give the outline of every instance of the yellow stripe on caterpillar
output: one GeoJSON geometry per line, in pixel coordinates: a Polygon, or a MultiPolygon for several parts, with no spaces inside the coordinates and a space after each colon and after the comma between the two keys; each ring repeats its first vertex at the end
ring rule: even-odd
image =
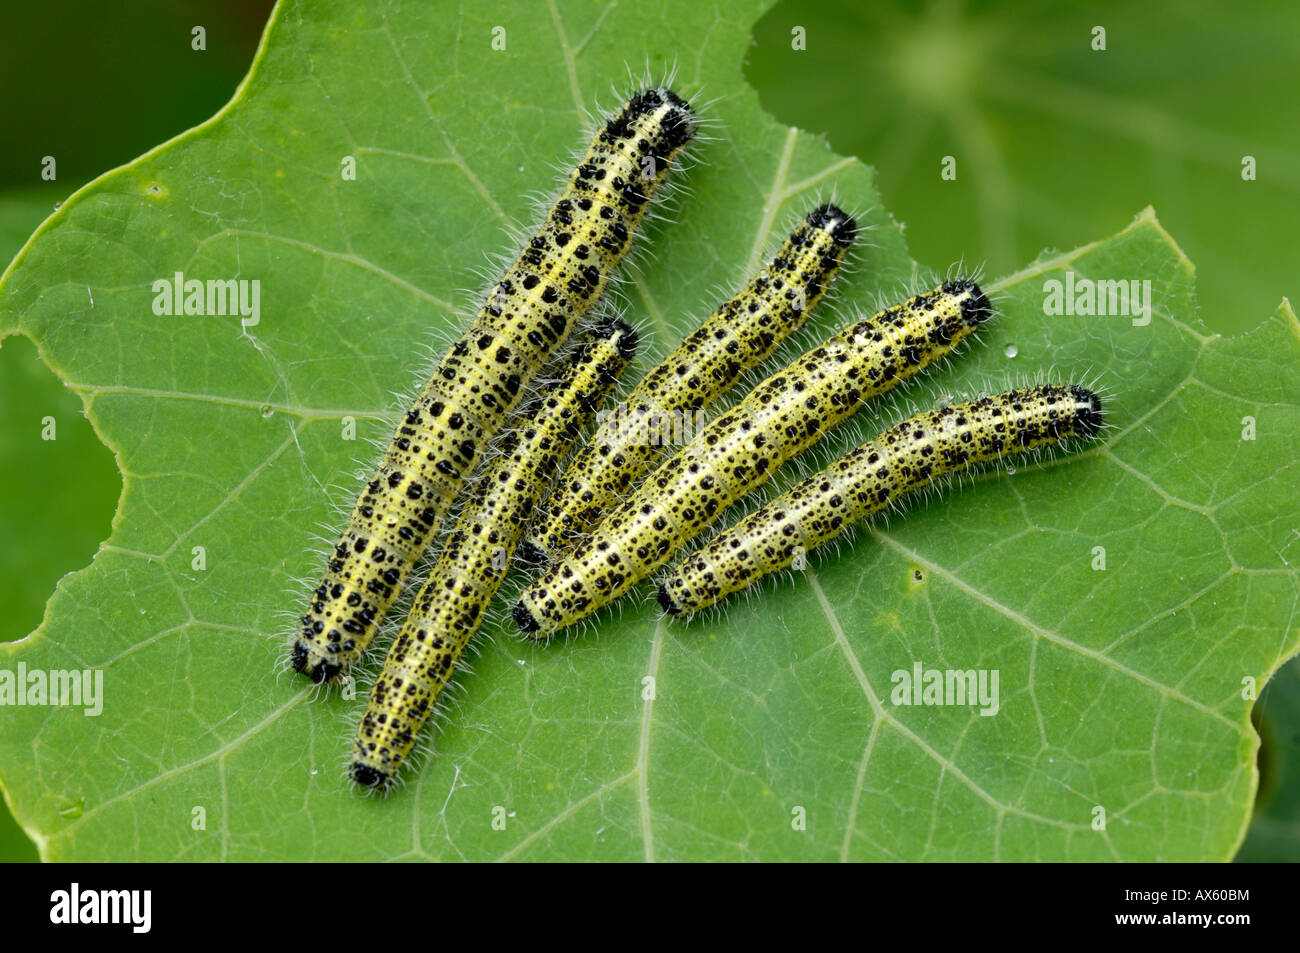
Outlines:
{"type": "Polygon", "coordinates": [[[767,359],[783,340],[803,326],[809,311],[822,299],[857,234],[855,219],[830,203],[812,209],[784,242],[774,258],[742,290],[723,304],[639,382],[617,413],[611,414],[570,464],[550,500],[543,504],[529,539],[520,547],[520,558],[543,566],[570,550],[618,500],[624,499],[661,454],[664,421],[684,420],[698,413],[731,387],[741,374],[767,359]]]}
{"type": "Polygon", "coordinates": [[[1041,448],[1095,436],[1103,426],[1102,402],[1097,394],[1077,385],[1040,385],[920,413],[889,429],[788,490],[713,539],[681,563],[658,588],[658,602],[672,616],[693,614],[791,564],[796,558],[842,535],[850,526],[895,503],[901,496],[970,467],[1041,448]]]}
{"type": "Polygon", "coordinates": [[[636,344],[636,333],[620,322],[607,322],[585,335],[555,386],[549,386],[519,413],[519,428],[505,433],[498,459],[483,472],[449,540],[388,653],[382,673],[377,678],[355,736],[349,775],[358,785],[388,791],[403,764],[409,760],[422,729],[504,578],[516,545],[530,521],[535,503],[552,481],[564,457],[632,359],[636,344]]]}
{"type": "Polygon", "coordinates": [[[655,193],[697,127],[691,108],[668,88],[655,88],[638,93],[599,129],[540,229],[489,295],[470,327],[450,348],[398,426],[376,472],[361,493],[304,614],[289,659],[292,668],[319,683],[341,682],[372,640],[383,617],[396,600],[486,444],[491,441],[529,383],[600,298],[613,271],[625,255],[655,193]]]}
{"type": "Polygon", "coordinates": [[[852,415],[863,401],[881,394],[950,353],[992,315],[991,305],[974,280],[955,280],[847,327],[754,388],[742,402],[701,431],[688,446],[660,466],[623,505],[613,510],[586,540],[522,594],[512,613],[521,630],[536,638],[546,638],[615,600],[670,559],[674,551],[699,534],[737,500],[765,483],[776,468],[814,443],[828,429],[852,415]]]}

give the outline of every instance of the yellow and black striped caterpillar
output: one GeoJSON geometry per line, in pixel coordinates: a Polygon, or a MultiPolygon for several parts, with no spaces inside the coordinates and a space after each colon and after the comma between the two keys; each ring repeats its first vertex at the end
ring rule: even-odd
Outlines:
{"type": "Polygon", "coordinates": [[[681,563],[658,588],[658,601],[668,615],[691,615],[789,565],[797,558],[840,536],[854,524],[895,503],[903,495],[976,465],[1098,434],[1103,424],[1102,402],[1096,393],[1077,385],[1039,385],[918,414],[889,429],[788,490],[716,537],[681,563]]]}
{"type": "MultiPolygon", "coordinates": [[[[569,551],[599,520],[616,501],[625,498],[662,452],[664,422],[688,420],[724,393],[742,373],[764,361],[786,337],[802,327],[809,311],[821,300],[855,238],[857,229],[854,219],[830,203],[812,210],[787,238],[774,258],[737,294],[725,302],[639,382],[617,413],[608,417],[564,473],[552,498],[539,509],[539,518],[519,554],[529,562],[545,564],[569,551]]],[[[677,424],[682,433],[690,428],[677,424]]]]}
{"type": "Polygon", "coordinates": [[[701,431],[692,442],[654,471],[629,499],[608,514],[588,539],[523,592],[512,613],[520,629],[535,638],[546,638],[617,599],[671,558],[674,551],[704,530],[738,499],[765,483],[774,469],[814,443],[824,431],[848,418],[863,401],[883,393],[948,354],[992,315],[990,303],[974,280],[952,281],[847,327],[754,388],[742,402],[701,431]]]}
{"type": "Polygon", "coordinates": [[[515,547],[530,521],[536,501],[551,482],[563,458],[605,399],[634,355],[637,335],[620,321],[601,324],[583,337],[554,386],[548,386],[520,412],[518,429],[506,431],[498,459],[482,472],[447,544],[388,653],[384,667],[370,693],[368,705],[357,730],[349,775],[355,783],[378,790],[387,790],[410,755],[461,654],[482,623],[484,615],[504,577],[515,547]]]}
{"type": "Polygon", "coordinates": [[[397,428],[376,472],[364,488],[312,594],[290,654],[291,667],[316,682],[341,682],[372,640],[382,618],[396,600],[486,444],[492,440],[530,382],[599,299],[679,154],[695,133],[696,122],[690,107],[669,89],[652,88],[635,95],[599,129],[542,226],[492,290],[470,327],[449,349],[397,428]]]}

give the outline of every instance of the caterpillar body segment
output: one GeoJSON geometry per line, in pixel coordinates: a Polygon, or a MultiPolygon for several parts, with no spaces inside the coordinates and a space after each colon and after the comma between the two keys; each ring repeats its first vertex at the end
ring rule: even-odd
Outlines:
{"type": "Polygon", "coordinates": [[[552,482],[560,462],[601,405],[634,355],[637,335],[620,321],[600,325],[581,340],[559,381],[542,392],[520,412],[518,428],[505,433],[499,455],[481,474],[452,534],[389,651],[383,669],[375,683],[355,737],[349,775],[358,785],[386,791],[411,755],[421,731],[453,673],[460,656],[480,626],[540,496],[552,482]]]}
{"type": "Polygon", "coordinates": [[[832,204],[824,204],[809,212],[783,243],[775,257],[752,278],[744,289],[725,302],[640,381],[624,403],[605,419],[590,442],[574,457],[551,499],[540,508],[538,519],[520,554],[526,560],[543,566],[569,550],[590,531],[616,501],[624,499],[661,456],[665,445],[673,443],[672,435],[690,432],[692,419],[733,385],[741,374],[763,362],[785,338],[802,327],[810,310],[822,299],[857,235],[855,219],[832,204]]]}
{"type": "Polygon", "coordinates": [[[449,349],[397,427],[375,473],[363,489],[309,601],[289,657],[291,667],[318,683],[340,683],[370,644],[383,618],[400,594],[417,560],[425,552],[485,445],[493,439],[529,384],[600,298],[616,266],[622,261],[654,197],[697,128],[690,106],[665,87],[641,91],[601,125],[541,227],[494,287],[470,327],[449,349]]]}
{"type": "Polygon", "coordinates": [[[686,558],[661,584],[656,595],[663,610],[673,616],[693,614],[792,564],[796,558],[844,534],[852,525],[895,503],[905,494],[976,465],[1096,435],[1103,426],[1103,404],[1097,394],[1077,385],[1042,385],[975,400],[916,415],[887,430],[766,504],[686,558]]]}
{"type": "Polygon", "coordinates": [[[950,282],[847,327],[754,388],[743,401],[700,432],[692,442],[654,471],[628,500],[610,512],[588,539],[523,592],[513,611],[520,629],[535,638],[546,638],[617,599],[665,563],[679,547],[703,531],[737,500],[763,484],[777,467],[814,443],[824,431],[849,417],[863,401],[883,393],[948,354],[992,315],[988,299],[973,281],[964,279],[950,282]]]}

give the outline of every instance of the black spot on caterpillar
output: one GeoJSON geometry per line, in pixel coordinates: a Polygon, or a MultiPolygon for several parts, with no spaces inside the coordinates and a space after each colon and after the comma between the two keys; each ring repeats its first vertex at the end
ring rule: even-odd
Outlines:
{"type": "Polygon", "coordinates": [[[1040,385],[920,413],[889,429],[764,505],[682,562],[657,590],[659,604],[670,615],[693,614],[789,565],[798,557],[840,536],[854,524],[893,504],[905,494],[976,465],[1041,448],[1096,436],[1104,422],[1099,395],[1080,386],[1040,385]]]}
{"type": "Polygon", "coordinates": [[[447,544],[388,653],[356,733],[349,775],[356,784],[387,791],[409,756],[465,648],[478,629],[503,578],[516,545],[530,521],[536,502],[554,477],[560,462],[611,390],[633,356],[637,335],[620,321],[600,325],[583,338],[555,386],[548,386],[520,413],[518,429],[506,432],[497,460],[485,469],[447,544]]]}
{"type": "Polygon", "coordinates": [[[469,328],[450,348],[397,428],[376,472],[362,491],[309,602],[290,654],[291,667],[316,682],[340,682],[368,646],[487,443],[491,441],[529,383],[602,295],[613,269],[623,259],[654,195],[697,127],[690,107],[668,88],[653,88],[637,94],[600,127],[540,229],[496,285],[469,328]]]}
{"type": "Polygon", "coordinates": [[[991,305],[974,280],[963,279],[945,284],[844,329],[758,385],[737,406],[710,424],[689,444],[650,475],[635,494],[608,515],[587,540],[522,593],[513,612],[521,631],[543,639],[610,603],[668,561],[674,551],[701,532],[738,499],[765,483],[777,467],[814,443],[825,430],[845,420],[865,400],[883,393],[949,353],[991,316],[991,305]]]}
{"type": "Polygon", "coordinates": [[[802,327],[809,311],[822,299],[857,234],[856,221],[837,207],[827,204],[812,210],[784,242],[774,258],[739,293],[725,302],[639,382],[624,404],[625,411],[609,416],[567,469],[550,500],[540,510],[538,520],[519,554],[529,563],[544,564],[567,551],[597,523],[609,507],[629,493],[662,453],[664,421],[682,420],[705,408],[730,388],[740,375],[766,359],[786,337],[802,327]]]}

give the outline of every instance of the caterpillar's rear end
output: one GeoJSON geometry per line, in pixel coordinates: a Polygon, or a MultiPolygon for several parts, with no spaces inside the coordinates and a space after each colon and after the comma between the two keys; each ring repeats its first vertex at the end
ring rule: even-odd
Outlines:
{"type": "Polygon", "coordinates": [[[634,355],[637,335],[627,326],[616,321],[597,325],[575,349],[554,385],[546,388],[520,415],[517,429],[508,431],[500,442],[499,454],[479,478],[436,565],[393,644],[370,693],[367,708],[357,730],[349,775],[356,784],[386,792],[409,759],[461,656],[482,623],[537,502],[552,481],[561,461],[608,395],[634,355]]]}

